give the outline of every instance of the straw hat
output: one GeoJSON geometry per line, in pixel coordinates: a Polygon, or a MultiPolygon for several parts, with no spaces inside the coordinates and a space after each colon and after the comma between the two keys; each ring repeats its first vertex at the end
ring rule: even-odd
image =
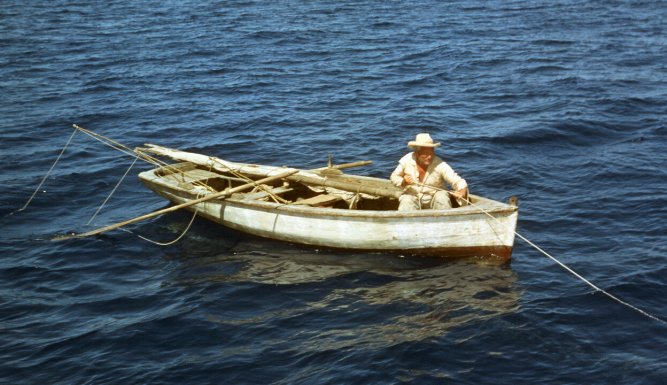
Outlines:
{"type": "Polygon", "coordinates": [[[434,142],[430,135],[427,133],[419,133],[421,134],[417,134],[415,140],[413,141],[408,142],[408,147],[412,148],[419,147],[437,147],[441,145],[442,144],[438,142],[434,142]]]}

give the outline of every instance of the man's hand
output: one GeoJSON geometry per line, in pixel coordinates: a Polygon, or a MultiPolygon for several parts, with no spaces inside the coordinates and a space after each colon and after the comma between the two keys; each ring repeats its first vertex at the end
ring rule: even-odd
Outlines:
{"type": "Polygon", "coordinates": [[[403,185],[406,186],[413,184],[414,182],[413,178],[410,175],[406,174],[403,177],[403,185]]]}
{"type": "Polygon", "coordinates": [[[467,200],[468,198],[468,188],[466,187],[462,189],[456,191],[450,192],[451,195],[458,199],[463,199],[467,200]]]}

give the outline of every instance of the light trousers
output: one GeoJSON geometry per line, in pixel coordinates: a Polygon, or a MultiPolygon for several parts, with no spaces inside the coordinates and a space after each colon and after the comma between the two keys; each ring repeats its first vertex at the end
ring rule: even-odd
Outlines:
{"type": "Polygon", "coordinates": [[[452,207],[449,195],[446,191],[437,191],[433,196],[425,194],[421,196],[421,200],[415,195],[404,194],[399,197],[399,205],[398,210],[401,211],[428,209],[447,209],[452,207]]]}

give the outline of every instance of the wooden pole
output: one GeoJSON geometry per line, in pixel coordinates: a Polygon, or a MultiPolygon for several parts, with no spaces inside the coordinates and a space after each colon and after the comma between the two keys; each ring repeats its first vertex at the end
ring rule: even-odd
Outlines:
{"type": "Polygon", "coordinates": [[[52,240],[64,240],[74,238],[81,238],[99,234],[105,232],[122,227],[129,224],[134,223],[161,215],[170,212],[187,207],[210,200],[227,196],[254,186],[266,183],[293,175],[299,171],[295,169],[291,169],[277,175],[271,176],[255,181],[246,184],[209,195],[204,197],[156,211],[128,220],[80,234],[74,234],[61,236],[53,238],[52,240]]]}
{"type": "Polygon", "coordinates": [[[372,164],[372,161],[368,160],[366,161],[360,161],[335,165],[313,169],[313,172],[326,170],[331,168],[340,170],[341,169],[351,168],[356,167],[372,164]]]}

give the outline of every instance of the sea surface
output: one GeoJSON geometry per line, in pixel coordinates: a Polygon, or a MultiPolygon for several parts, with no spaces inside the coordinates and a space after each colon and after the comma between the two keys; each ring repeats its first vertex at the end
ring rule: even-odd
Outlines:
{"type": "Polygon", "coordinates": [[[596,0],[590,1],[370,1],[1,1],[0,10],[0,384],[666,384],[667,377],[667,1],[596,0]],[[467,180],[473,193],[503,201],[517,195],[520,207],[519,233],[550,256],[517,237],[512,263],[500,266],[390,254],[318,250],[241,235],[198,218],[188,227],[192,214],[176,212],[95,237],[56,242],[51,237],[110,224],[166,207],[168,203],[142,187],[135,174],[151,166],[137,163],[123,179],[133,159],[80,133],[71,138],[74,123],[131,147],[151,143],[247,162],[308,168],[325,166],[330,154],[336,164],[370,159],[374,163],[348,172],[387,178],[417,133],[428,132],[443,144],[437,152],[467,180]]]}

